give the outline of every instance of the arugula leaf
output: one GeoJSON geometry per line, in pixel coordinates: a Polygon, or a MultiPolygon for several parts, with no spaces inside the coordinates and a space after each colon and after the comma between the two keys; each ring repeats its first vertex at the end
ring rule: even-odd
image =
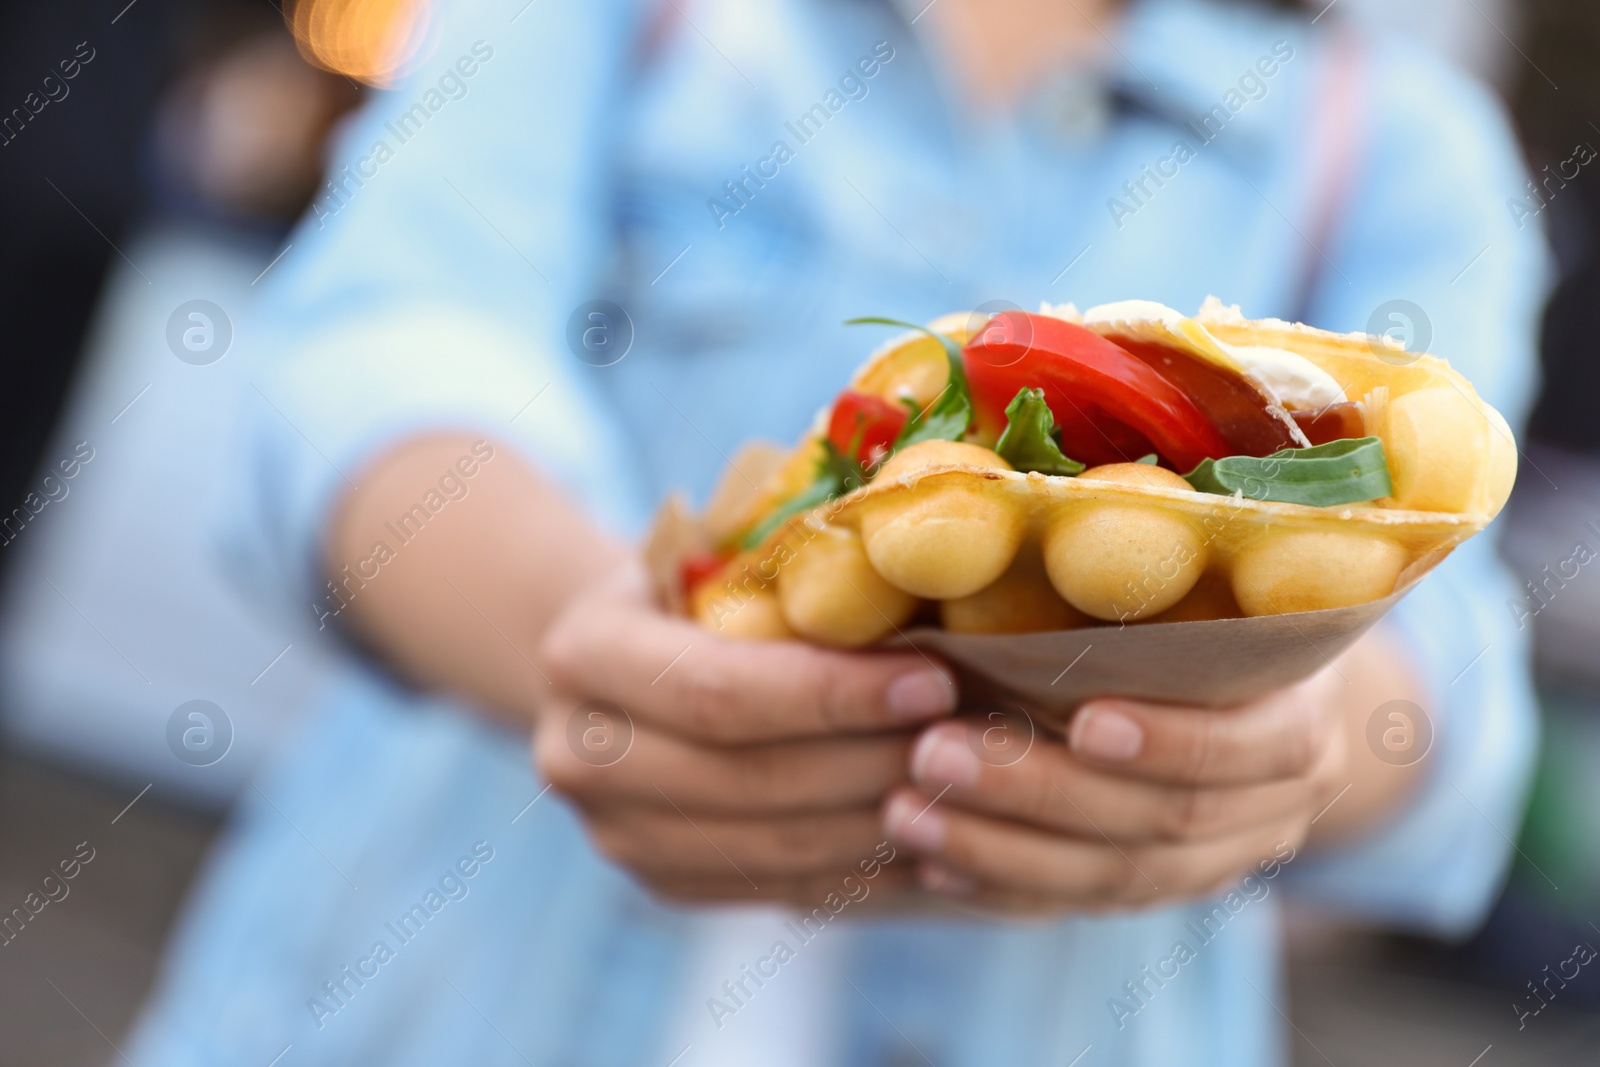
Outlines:
{"type": "MultiPolygon", "coordinates": [[[[886,318],[867,317],[848,320],[846,325],[867,324],[889,325],[923,332],[941,343],[949,364],[948,385],[925,411],[907,400],[909,416],[890,451],[925,440],[960,440],[972,425],[973,410],[970,392],[961,362],[961,347],[953,338],[917,325],[886,318]]],[[[740,549],[754,548],[791,518],[866,484],[870,476],[854,458],[841,452],[826,438],[821,443],[824,450],[815,479],[808,487],[782,504],[738,539],[740,549]]]]}
{"type": "Polygon", "coordinates": [[[1248,498],[1323,507],[1368,501],[1393,494],[1383,443],[1376,436],[1356,439],[1344,439],[1313,447],[1285,449],[1266,457],[1235,456],[1205,460],[1184,477],[1197,491],[1225,495],[1241,492],[1248,498]]]}
{"type": "Polygon", "coordinates": [[[868,477],[856,461],[838,450],[831,441],[824,438],[821,442],[824,452],[819,462],[816,478],[808,487],[786,501],[739,539],[738,545],[741,550],[748,550],[756,547],[792,517],[827,503],[833,499],[865,484],[868,477]]]}
{"type": "Polygon", "coordinates": [[[1074,476],[1086,469],[1084,465],[1065,456],[1053,436],[1054,420],[1041,389],[1023,387],[1005,409],[1009,424],[996,445],[997,453],[1019,471],[1035,471],[1049,475],[1074,476]]]}
{"type": "Polygon", "coordinates": [[[871,324],[888,325],[919,331],[939,341],[946,354],[949,365],[949,375],[946,387],[926,410],[914,410],[894,444],[894,449],[927,440],[960,440],[970,428],[973,420],[973,406],[963,367],[961,346],[951,337],[915,324],[882,317],[862,317],[846,320],[845,325],[871,324]]]}
{"type": "Polygon", "coordinates": [[[829,439],[822,438],[823,455],[818,466],[818,481],[840,487],[835,495],[840,495],[866,484],[868,476],[862,467],[851,455],[840,452],[829,439]]]}

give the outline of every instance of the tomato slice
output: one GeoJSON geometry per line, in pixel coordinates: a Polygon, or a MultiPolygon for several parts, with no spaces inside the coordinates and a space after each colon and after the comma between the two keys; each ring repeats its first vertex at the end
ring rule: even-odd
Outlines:
{"type": "Polygon", "coordinates": [[[715,577],[727,564],[730,555],[707,552],[692,552],[681,561],[679,571],[680,587],[686,596],[693,592],[697,587],[715,577]]]}
{"type": "Polygon", "coordinates": [[[1067,456],[1090,465],[1135,461],[1153,451],[1179,471],[1189,471],[1206,458],[1219,458],[1231,454],[1227,440],[1193,401],[1176,385],[1122,347],[1085,328],[1053,317],[1008,310],[997,315],[964,349],[963,361],[980,429],[997,436],[1006,426],[1005,408],[1022,387],[1041,387],[1061,433],[1061,448],[1067,456]]]}
{"type": "Polygon", "coordinates": [[[1364,409],[1360,405],[1348,402],[1329,404],[1317,409],[1291,412],[1292,417],[1313,446],[1325,444],[1338,440],[1366,436],[1364,409]]]}
{"type": "Polygon", "coordinates": [[[1269,410],[1268,403],[1253,385],[1238,375],[1185,351],[1156,343],[1118,339],[1119,346],[1154,369],[1183,392],[1226,439],[1229,455],[1266,456],[1281,449],[1299,446],[1285,422],[1269,410]]]}
{"type": "Polygon", "coordinates": [[[828,439],[840,453],[849,456],[864,467],[871,467],[888,452],[898,438],[909,417],[906,406],[873,394],[845,390],[836,400],[829,420],[828,439]]]}

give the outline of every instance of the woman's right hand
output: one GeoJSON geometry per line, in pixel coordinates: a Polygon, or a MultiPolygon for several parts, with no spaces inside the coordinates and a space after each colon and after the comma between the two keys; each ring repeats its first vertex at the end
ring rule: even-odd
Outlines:
{"type": "MultiPolygon", "coordinates": [[[[907,780],[908,753],[919,726],[953,712],[958,698],[950,672],[917,653],[850,653],[820,649],[795,642],[732,642],[657,607],[636,561],[573,598],[549,627],[537,658],[554,689],[538,710],[533,753],[542,777],[577,805],[598,849],[665,897],[692,902],[768,899],[815,903],[847,873],[858,873],[884,840],[879,811],[887,793],[907,780]]],[[[913,884],[911,864],[886,865],[889,886],[913,884]]]]}

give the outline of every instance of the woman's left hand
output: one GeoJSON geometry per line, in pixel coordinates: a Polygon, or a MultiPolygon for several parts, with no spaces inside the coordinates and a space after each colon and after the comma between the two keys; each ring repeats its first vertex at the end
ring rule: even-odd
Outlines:
{"type": "MultiPolygon", "coordinates": [[[[910,760],[916,788],[899,789],[885,802],[885,825],[891,840],[920,856],[923,887],[994,910],[1030,912],[1114,909],[1200,896],[1303,843],[1312,824],[1353,781],[1345,712],[1347,683],[1333,668],[1244,706],[1222,710],[1100,699],[1078,708],[1064,738],[1038,730],[1021,758],[985,744],[988,722],[968,720],[940,723],[922,733],[910,760]]],[[[1006,728],[1026,733],[1030,726],[1019,717],[1006,728]]]]}

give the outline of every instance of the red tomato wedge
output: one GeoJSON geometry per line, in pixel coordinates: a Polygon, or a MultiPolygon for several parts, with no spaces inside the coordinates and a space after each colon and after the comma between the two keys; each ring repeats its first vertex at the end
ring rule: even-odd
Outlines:
{"type": "Polygon", "coordinates": [[[695,588],[718,575],[726,565],[730,556],[706,552],[692,552],[681,561],[679,575],[680,587],[685,595],[692,593],[695,588]]]}
{"type": "Polygon", "coordinates": [[[863,466],[870,466],[890,450],[909,418],[909,412],[906,406],[873,394],[845,390],[836,400],[829,420],[828,439],[840,453],[851,457],[863,466]]]}
{"type": "Polygon", "coordinates": [[[1204,459],[1234,454],[1224,436],[1187,395],[1155,369],[1120,346],[1083,327],[1053,317],[1008,310],[997,315],[963,350],[963,366],[970,386],[979,428],[997,436],[1006,426],[1005,408],[1023,387],[1041,387],[1060,430],[1063,453],[1090,466],[1133,461],[1153,451],[1181,472],[1191,470],[1204,459]]]}
{"type": "Polygon", "coordinates": [[[1344,402],[1306,411],[1291,411],[1292,417],[1313,446],[1330,443],[1336,440],[1363,437],[1367,434],[1363,407],[1354,403],[1344,402]]]}
{"type": "Polygon", "coordinates": [[[1270,398],[1264,396],[1257,387],[1238,374],[1181,349],[1156,343],[1119,337],[1114,343],[1151,367],[1181,390],[1219,431],[1227,442],[1228,455],[1263,456],[1298,445],[1282,415],[1273,413],[1270,398]]]}

